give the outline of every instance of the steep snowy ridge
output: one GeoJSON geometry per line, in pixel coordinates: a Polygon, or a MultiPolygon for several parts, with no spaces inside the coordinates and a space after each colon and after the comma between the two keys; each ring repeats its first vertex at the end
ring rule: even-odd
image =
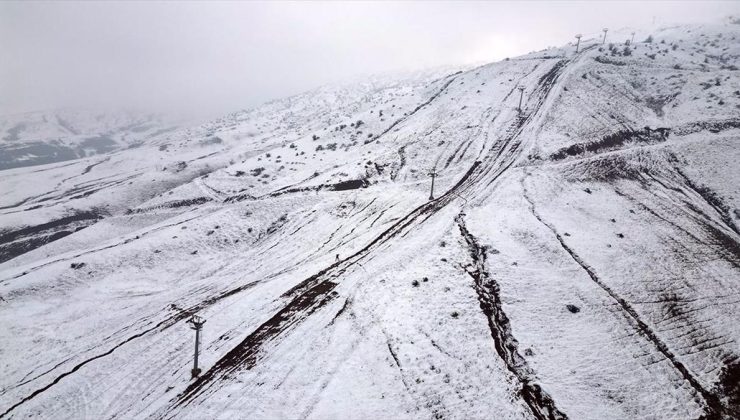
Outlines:
{"type": "Polygon", "coordinates": [[[0,333],[0,418],[424,418],[619,419],[626,418],[727,419],[740,417],[740,187],[740,72],[740,25],[661,29],[630,45],[582,41],[580,53],[567,45],[459,72],[434,72],[315,90],[191,128],[153,133],[139,145],[57,163],[2,170],[0,212],[0,333]],[[185,322],[194,313],[206,319],[201,346],[201,376],[191,379],[193,334],[185,322]],[[429,171],[438,172],[431,199],[429,171]]]}

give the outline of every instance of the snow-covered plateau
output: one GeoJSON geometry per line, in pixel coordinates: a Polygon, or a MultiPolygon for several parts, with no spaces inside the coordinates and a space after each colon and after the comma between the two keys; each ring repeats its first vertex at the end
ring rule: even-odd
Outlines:
{"type": "Polygon", "coordinates": [[[428,72],[319,89],[189,128],[169,126],[156,117],[46,112],[0,117],[0,418],[95,419],[121,418],[182,419],[729,419],[740,416],[740,24],[680,26],[642,33],[628,46],[629,31],[609,33],[609,40],[583,37],[578,53],[572,44],[457,72],[428,72]],[[195,335],[187,322],[194,314],[205,319],[200,341],[200,376],[191,378],[195,335]]]}

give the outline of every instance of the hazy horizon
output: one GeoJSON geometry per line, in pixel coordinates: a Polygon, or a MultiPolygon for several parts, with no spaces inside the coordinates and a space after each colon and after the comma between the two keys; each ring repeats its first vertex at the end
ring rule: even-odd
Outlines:
{"type": "Polygon", "coordinates": [[[368,75],[489,62],[570,42],[574,33],[596,33],[603,27],[630,27],[641,28],[669,24],[718,22],[740,10],[737,2],[678,2],[627,3],[545,2],[380,3],[376,2],[331,3],[327,2],[174,3],[162,2],[5,2],[0,5],[0,46],[5,63],[0,68],[0,113],[7,114],[71,107],[129,107],[155,112],[178,112],[201,118],[217,116],[329,84],[342,83],[368,75]]]}

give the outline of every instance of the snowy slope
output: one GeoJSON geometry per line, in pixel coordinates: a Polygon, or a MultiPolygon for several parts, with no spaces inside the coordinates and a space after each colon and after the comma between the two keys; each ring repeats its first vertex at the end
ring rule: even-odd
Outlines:
{"type": "Polygon", "coordinates": [[[33,112],[0,117],[0,170],[62,162],[88,156],[98,155],[126,148],[136,148],[152,138],[176,129],[174,124],[166,122],[161,116],[129,112],[107,113],[103,112],[95,113],[79,110],[63,110],[55,112],[33,112]]]}
{"type": "Polygon", "coordinates": [[[740,25],[667,28],[652,34],[652,42],[606,45],[588,38],[577,55],[572,46],[555,48],[453,74],[424,74],[316,90],[192,128],[157,134],[138,147],[63,163],[1,171],[0,306],[1,418],[523,418],[645,419],[736,418],[740,415],[740,182],[740,76],[740,25]],[[194,313],[205,318],[199,379],[190,379],[193,336],[185,321],[194,313]],[[436,169],[434,199],[429,199],[431,170],[436,169]],[[524,86],[522,110],[518,112],[519,86],[524,86]]]}

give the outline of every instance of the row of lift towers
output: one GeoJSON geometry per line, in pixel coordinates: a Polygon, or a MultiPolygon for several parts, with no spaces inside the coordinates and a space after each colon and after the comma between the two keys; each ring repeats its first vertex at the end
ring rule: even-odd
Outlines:
{"type": "MultiPolygon", "coordinates": [[[[196,378],[200,375],[201,371],[198,365],[200,339],[201,331],[206,320],[196,315],[193,315],[187,322],[195,332],[194,366],[191,372],[192,378],[196,378]]],[[[435,167],[428,174],[431,178],[431,187],[429,199],[430,201],[435,199],[434,194],[434,186],[435,178],[439,175],[435,167]]],[[[520,85],[516,88],[520,91],[520,97],[517,110],[520,114],[522,111],[522,106],[523,94],[525,87],[520,85]]],[[[579,52],[580,41],[583,35],[578,33],[575,37],[577,41],[575,53],[579,52]]],[[[605,44],[608,28],[605,28],[601,31],[603,32],[602,45],[605,44]]],[[[635,32],[632,32],[630,43],[634,43],[635,32]]]]}
{"type": "MultiPolygon", "coordinates": [[[[430,192],[429,201],[434,200],[434,186],[435,178],[439,175],[436,170],[436,167],[427,174],[431,177],[431,188],[430,192]]],[[[516,87],[520,93],[520,97],[517,109],[519,113],[523,112],[522,107],[523,94],[525,87],[520,85],[516,87]]],[[[581,34],[576,34],[575,37],[577,41],[576,48],[575,52],[578,53],[581,39],[584,36],[581,34]]],[[[601,30],[603,31],[602,45],[605,44],[608,28],[605,28],[601,30]]],[[[631,32],[630,44],[634,43],[635,32],[631,32]]]]}

